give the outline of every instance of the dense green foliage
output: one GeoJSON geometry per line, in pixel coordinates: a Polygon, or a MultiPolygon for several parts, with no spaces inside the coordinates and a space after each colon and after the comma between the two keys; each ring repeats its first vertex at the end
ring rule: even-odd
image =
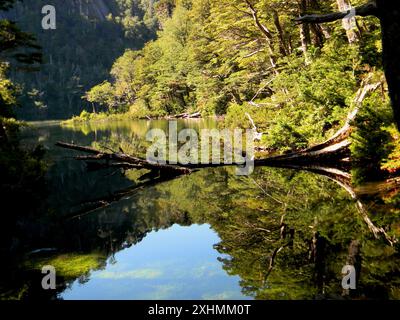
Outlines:
{"type": "MultiPolygon", "coordinates": [[[[87,94],[87,99],[96,105],[105,107],[112,112],[128,112],[127,117],[157,117],[184,112],[201,111],[203,115],[225,115],[225,126],[248,128],[250,124],[246,112],[253,118],[259,130],[268,133],[263,136],[262,145],[272,151],[283,151],[303,148],[328,138],[344,123],[350,110],[355,107],[354,100],[359,89],[364,85],[382,79],[381,48],[379,22],[374,17],[360,20],[357,30],[357,42],[349,44],[349,33],[337,22],[322,26],[303,27],[295,25],[292,19],[305,12],[295,3],[268,0],[258,1],[231,0],[217,1],[210,0],[192,1],[182,1],[176,0],[171,16],[165,21],[156,41],[148,42],[140,51],[129,50],[115,62],[111,71],[112,81],[103,83],[91,89],[87,94]]],[[[370,104],[381,113],[387,114],[385,123],[391,125],[390,107],[385,101],[387,94],[381,91],[370,104]]],[[[311,1],[306,11],[337,10],[336,1],[311,1]]]]}
{"type": "MultiPolygon", "coordinates": [[[[0,230],[1,250],[10,261],[0,267],[0,298],[18,299],[46,295],[51,298],[78,278],[83,283],[89,280],[90,272],[104,267],[109,256],[143,240],[147,233],[174,225],[209,224],[218,234],[221,240],[215,247],[222,256],[220,262],[227,274],[240,276],[243,294],[260,299],[341,298],[340,270],[349,258],[349,247],[355,240],[361,245],[362,271],[355,298],[400,298],[398,247],[389,245],[386,241],[400,237],[398,184],[375,185],[354,191],[358,198],[356,204],[350,185],[306,172],[282,169],[260,168],[250,177],[234,176],[233,168],[205,169],[169,182],[130,192],[145,172],[111,170],[88,174],[82,163],[67,158],[69,151],[52,150],[55,163],[49,170],[51,193],[43,204],[55,209],[40,211],[44,194],[43,147],[25,151],[20,148],[18,133],[21,124],[12,117],[20,94],[23,107],[19,112],[26,117],[60,118],[80,114],[73,122],[85,121],[82,126],[56,127],[58,131],[40,132],[38,140],[52,146],[60,135],[65,140],[144,156],[147,145],[143,138],[151,127],[167,130],[168,122],[157,122],[89,123],[92,119],[158,117],[185,112],[199,111],[204,115],[225,115],[223,126],[250,128],[249,116],[254,120],[258,130],[265,132],[261,145],[273,152],[301,149],[326,139],[342,126],[348,113],[356,106],[355,98],[365,85],[382,81],[378,89],[364,97],[360,113],[352,125],[352,158],[363,169],[353,169],[357,181],[373,174],[381,180],[382,169],[392,173],[398,172],[400,165],[399,132],[394,128],[382,72],[380,36],[377,21],[370,17],[359,22],[356,42],[349,43],[351,31],[345,31],[338,22],[323,26],[296,26],[292,19],[306,11],[326,11],[336,8],[336,1],[307,1],[309,7],[301,9],[296,1],[261,0],[257,1],[233,0],[131,0],[66,2],[54,1],[58,11],[58,31],[41,31],[39,9],[45,2],[19,4],[7,17],[19,17],[19,25],[35,32],[44,48],[45,62],[41,72],[27,75],[19,72],[21,68],[33,70],[41,57],[34,39],[7,19],[2,20],[0,26],[0,193],[5,200],[5,207],[12,206],[15,214],[6,214],[0,230]],[[36,291],[42,264],[53,264],[57,269],[61,284],[55,292],[36,291]],[[378,237],[371,232],[371,224],[384,228],[378,237]],[[50,254],[36,249],[50,247],[50,254]],[[96,211],[89,209],[100,203],[96,211]]],[[[216,127],[204,122],[197,122],[193,127],[216,127]]],[[[10,1],[2,1],[0,9],[9,9],[10,1]]]]}
{"type": "MultiPolygon", "coordinates": [[[[348,259],[350,242],[356,240],[360,241],[362,265],[357,288],[349,297],[356,299],[399,299],[399,263],[398,244],[392,248],[382,237],[376,239],[351,196],[341,185],[323,176],[303,171],[260,167],[249,177],[236,176],[233,168],[215,168],[200,170],[190,175],[161,184],[129,192],[121,199],[103,203],[98,210],[77,217],[76,213],[95,201],[106,199],[139,183],[138,177],[146,172],[129,171],[117,172],[113,169],[88,174],[84,165],[68,157],[69,150],[52,148],[53,158],[59,159],[51,169],[51,204],[57,208],[55,215],[44,215],[35,223],[22,225],[32,232],[19,233],[16,237],[18,245],[30,248],[59,248],[59,251],[45,251],[25,255],[16,269],[20,272],[13,279],[5,272],[0,279],[7,283],[6,288],[22,288],[4,296],[7,298],[53,298],[77,281],[81,284],[95,280],[94,272],[112,266],[115,255],[118,264],[118,252],[145,240],[149,233],[170,228],[174,224],[185,226],[196,224],[208,224],[218,234],[220,241],[213,246],[220,254],[219,266],[229,275],[239,276],[243,295],[258,299],[344,299],[341,284],[341,269],[348,259]],[[58,272],[57,291],[39,290],[41,268],[45,264],[56,265],[58,272]],[[283,247],[275,256],[272,268],[270,266],[273,253],[283,247]],[[76,217],[75,219],[59,219],[61,216],[76,217]],[[320,241],[321,247],[315,249],[315,241],[320,241]],[[36,227],[41,221],[42,227],[36,227]]],[[[120,122],[91,122],[73,127],[43,126],[39,136],[32,137],[32,145],[40,139],[47,146],[53,146],[55,141],[61,137],[99,148],[115,149],[120,146],[129,153],[141,155],[145,148],[144,138],[149,124],[141,120],[120,122]]],[[[400,234],[399,213],[399,188],[385,184],[381,186],[367,185],[357,191],[361,202],[373,224],[384,228],[388,236],[398,238],[400,234]],[[376,194],[376,190],[386,190],[381,194],[376,194]]],[[[188,125],[197,130],[203,127],[215,127],[208,119],[190,123],[179,122],[179,128],[188,125]]],[[[167,128],[168,121],[153,121],[150,128],[167,128]]],[[[198,254],[194,249],[186,254],[198,254]]]]}
{"type": "Polygon", "coordinates": [[[24,108],[19,110],[18,114],[20,118],[29,119],[65,119],[78,114],[84,109],[92,110],[90,104],[80,100],[86,90],[108,77],[108,72],[114,60],[128,48],[135,49],[141,48],[145,42],[155,37],[155,31],[158,27],[157,14],[151,6],[158,1],[142,0],[120,0],[106,1],[102,0],[84,1],[70,1],[56,0],[51,3],[56,9],[56,30],[43,30],[41,9],[45,5],[49,4],[46,0],[18,2],[6,15],[9,19],[18,21],[18,26],[36,36],[38,44],[42,46],[43,50],[44,62],[39,72],[24,74],[12,70],[12,79],[20,85],[22,93],[20,101],[24,108]]]}

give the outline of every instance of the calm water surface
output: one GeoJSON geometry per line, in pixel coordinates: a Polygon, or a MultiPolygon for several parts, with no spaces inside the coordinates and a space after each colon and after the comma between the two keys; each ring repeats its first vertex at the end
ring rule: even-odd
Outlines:
{"type": "MultiPolygon", "coordinates": [[[[1,298],[50,299],[351,299],[400,299],[400,258],[396,241],[400,230],[398,189],[393,186],[382,191],[375,184],[353,189],[359,196],[355,201],[344,180],[306,171],[272,168],[259,168],[249,177],[235,176],[235,168],[203,169],[184,177],[139,189],[134,189],[144,172],[113,170],[88,171],[85,163],[72,159],[78,153],[54,147],[55,142],[62,141],[101,148],[117,150],[121,147],[127,153],[143,155],[148,145],[144,138],[150,128],[168,129],[168,121],[128,121],[124,122],[110,122],[72,127],[62,127],[57,123],[37,123],[23,132],[23,143],[27,148],[39,143],[45,146],[49,163],[47,178],[48,197],[41,199],[42,213],[20,222],[23,232],[13,235],[16,251],[2,253],[7,262],[7,276],[0,276],[1,298]],[[341,287],[342,267],[350,262],[357,268],[357,290],[348,292],[341,287]],[[52,264],[57,270],[57,289],[49,292],[41,289],[41,267],[52,264]],[[385,234],[375,236],[367,219],[375,226],[385,228],[385,234]]],[[[179,121],[179,128],[217,128],[217,123],[212,120],[179,121]]]]}

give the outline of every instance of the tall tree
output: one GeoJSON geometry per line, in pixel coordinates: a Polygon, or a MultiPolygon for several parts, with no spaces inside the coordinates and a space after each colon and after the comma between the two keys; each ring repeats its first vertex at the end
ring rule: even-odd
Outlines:
{"type": "MultiPolygon", "coordinates": [[[[3,143],[8,141],[3,119],[8,118],[12,116],[12,108],[16,103],[14,95],[15,94],[13,84],[7,78],[7,72],[10,65],[13,67],[24,68],[41,62],[42,56],[40,51],[40,47],[36,44],[34,37],[20,30],[15,23],[7,19],[2,19],[0,22],[0,91],[0,142],[3,143]]],[[[12,6],[14,0],[5,0],[0,2],[0,11],[8,11],[12,6]]]]}
{"type": "MultiPolygon", "coordinates": [[[[360,36],[355,29],[356,27],[356,17],[352,16],[343,20],[343,26],[346,30],[347,35],[349,43],[352,44],[358,41],[360,36]]],[[[340,11],[347,11],[352,9],[352,6],[349,0],[337,0],[337,5],[340,11]]]]}
{"type": "Polygon", "coordinates": [[[353,13],[359,16],[374,16],[379,18],[382,31],[383,55],[383,63],[389,90],[395,120],[398,128],[400,128],[400,45],[399,47],[400,39],[400,2],[389,0],[373,0],[365,4],[349,10],[333,13],[321,15],[305,15],[296,20],[301,23],[324,23],[339,20],[347,17],[353,13]]]}

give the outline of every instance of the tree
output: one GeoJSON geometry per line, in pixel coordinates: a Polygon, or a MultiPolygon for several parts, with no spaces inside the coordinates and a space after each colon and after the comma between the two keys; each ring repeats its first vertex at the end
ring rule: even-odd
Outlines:
{"type": "MultiPolygon", "coordinates": [[[[26,68],[26,66],[30,66],[42,62],[42,55],[40,51],[40,46],[37,45],[33,36],[27,33],[21,31],[15,23],[7,19],[2,19],[0,22],[0,143],[2,144],[8,141],[6,130],[4,123],[4,118],[10,118],[13,114],[12,108],[16,105],[16,101],[15,97],[16,93],[15,87],[11,81],[7,78],[7,72],[10,67],[26,68]]],[[[13,4],[14,0],[8,0],[0,2],[0,10],[7,10],[11,8],[13,4]]]]}
{"type": "MultiPolygon", "coordinates": [[[[294,25],[293,18],[312,12],[326,12],[334,7],[345,8],[351,3],[347,0],[331,0],[327,1],[311,0],[285,1],[273,0],[201,0],[195,1],[176,1],[163,21],[163,27],[156,40],[148,43],[140,51],[128,50],[115,63],[110,74],[117,104],[130,110],[128,117],[159,117],[200,111],[202,115],[226,115],[224,122],[225,127],[249,128],[250,123],[245,113],[250,115],[260,132],[265,132],[260,143],[262,149],[271,152],[298,151],[327,141],[332,135],[337,143],[335,132],[345,124],[347,114],[353,121],[355,116],[351,111],[361,102],[355,100],[361,92],[367,104],[372,94],[380,95],[377,104],[384,106],[384,110],[391,109],[385,103],[385,90],[378,90],[377,84],[384,83],[382,66],[380,62],[379,23],[378,19],[367,19],[354,30],[341,27],[339,23],[327,26],[316,23],[294,25]]],[[[351,131],[355,129],[354,123],[346,122],[346,135],[338,135],[347,139],[351,131]]],[[[348,140],[344,145],[348,150],[348,140]]],[[[172,3],[167,1],[158,4],[172,3]]]]}
{"type": "Polygon", "coordinates": [[[352,14],[352,10],[355,15],[362,16],[374,16],[379,18],[382,30],[383,58],[383,63],[389,90],[390,97],[392,102],[392,108],[397,126],[400,130],[400,45],[400,33],[397,31],[400,30],[400,2],[389,0],[375,0],[350,10],[322,15],[305,15],[296,20],[301,23],[323,23],[330,22],[345,18],[352,14]]]}
{"type": "Polygon", "coordinates": [[[89,91],[88,91],[84,97],[87,101],[91,103],[93,108],[93,112],[96,113],[95,103],[96,105],[96,103],[101,106],[105,106],[109,109],[110,109],[115,105],[114,100],[114,91],[113,87],[108,81],[104,81],[104,82],[94,87],[89,91]]]}

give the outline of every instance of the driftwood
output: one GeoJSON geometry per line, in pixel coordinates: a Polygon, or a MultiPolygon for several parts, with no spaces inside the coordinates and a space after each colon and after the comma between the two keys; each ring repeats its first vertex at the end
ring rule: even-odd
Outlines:
{"type": "Polygon", "coordinates": [[[185,113],[169,116],[168,115],[167,119],[193,119],[202,117],[200,112],[196,112],[194,113],[185,113]]]}
{"type": "Polygon", "coordinates": [[[165,164],[161,164],[149,161],[126,154],[122,152],[116,153],[117,152],[111,153],[105,152],[89,147],[81,146],[73,144],[61,142],[56,143],[56,147],[57,146],[68,149],[85,152],[91,154],[86,156],[77,156],[76,159],[78,160],[91,161],[96,161],[105,160],[108,162],[113,161],[115,166],[126,167],[134,169],[147,169],[153,171],[159,171],[159,172],[167,175],[176,176],[190,174],[191,170],[187,168],[180,166],[176,166],[165,164]]]}

